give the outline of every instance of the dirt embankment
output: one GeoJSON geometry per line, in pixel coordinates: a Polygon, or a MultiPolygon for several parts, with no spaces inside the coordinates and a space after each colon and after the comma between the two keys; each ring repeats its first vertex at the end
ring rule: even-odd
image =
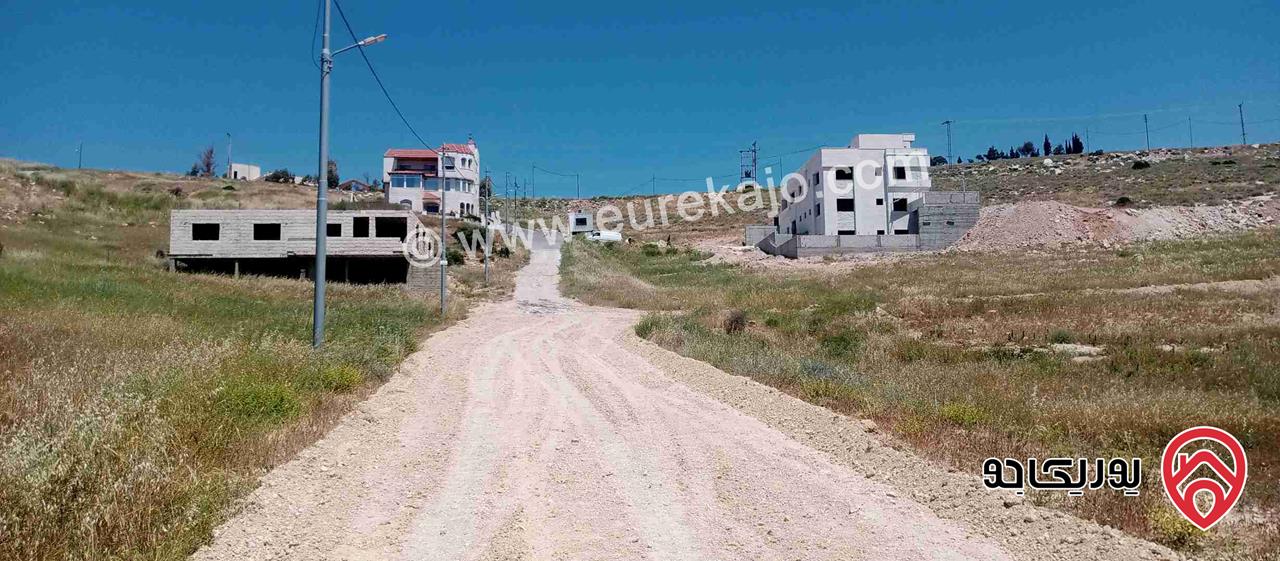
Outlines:
{"type": "Polygon", "coordinates": [[[996,205],[983,208],[978,223],[952,248],[963,251],[984,251],[1036,247],[1058,247],[1074,244],[1094,244],[1108,246],[1139,241],[1181,239],[1203,235],[1247,230],[1276,224],[1280,216],[1280,199],[1273,193],[1215,206],[1168,207],[1133,209],[1120,207],[1102,208],[1084,208],[1053,201],[1039,201],[996,205]]]}

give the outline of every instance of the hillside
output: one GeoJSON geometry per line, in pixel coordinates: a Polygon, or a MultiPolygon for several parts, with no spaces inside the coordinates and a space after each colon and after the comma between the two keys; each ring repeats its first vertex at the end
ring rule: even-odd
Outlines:
{"type": "Polygon", "coordinates": [[[0,559],[182,559],[205,541],[241,497],[256,487],[259,475],[324,434],[340,417],[386,380],[426,334],[464,316],[474,302],[506,295],[524,256],[494,260],[493,282],[486,286],[475,262],[453,268],[449,317],[442,318],[432,296],[408,293],[398,286],[330,284],[328,291],[327,345],[319,352],[310,347],[312,283],[293,279],[169,273],[155,253],[168,250],[168,217],[170,208],[306,208],[313,205],[314,190],[261,182],[231,182],[148,173],[63,169],[8,160],[0,165],[0,438],[0,559]]]}
{"type": "Polygon", "coordinates": [[[1135,207],[1162,206],[1216,205],[1273,192],[1280,186],[1280,144],[1184,149],[1157,149],[1150,152],[1115,152],[1098,155],[1082,155],[1011,159],[984,163],[938,166],[931,169],[935,188],[942,190],[978,190],[986,205],[1027,201],[1053,200],[1080,207],[1110,206],[1125,198],[1135,207]],[[1147,162],[1151,166],[1135,170],[1135,162],[1147,162]]]}

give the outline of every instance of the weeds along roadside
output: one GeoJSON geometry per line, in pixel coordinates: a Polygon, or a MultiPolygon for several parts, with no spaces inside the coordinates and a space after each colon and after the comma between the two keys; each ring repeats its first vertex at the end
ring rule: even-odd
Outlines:
{"type": "Polygon", "coordinates": [[[1280,232],[1268,230],[1228,237],[1146,244],[1113,250],[1081,249],[1015,254],[942,254],[827,275],[807,272],[749,272],[726,265],[705,264],[701,254],[652,244],[635,246],[570,243],[564,248],[561,285],[567,294],[591,303],[652,311],[636,327],[637,334],[667,348],[780,389],[801,399],[858,417],[871,418],[929,458],[975,474],[986,456],[1138,456],[1148,469],[1140,498],[1097,492],[1078,499],[1037,493],[1032,500],[1192,552],[1248,559],[1274,558],[1280,549],[1274,518],[1250,515],[1213,534],[1200,533],[1171,512],[1154,470],[1162,447],[1173,434],[1198,423],[1221,426],[1244,440],[1251,460],[1251,485],[1241,511],[1272,512],[1280,503],[1276,463],[1280,456],[1280,368],[1280,326],[1276,322],[1276,286],[1259,292],[1212,290],[1133,291],[1142,286],[1269,278],[1280,273],[1280,232]],[[1097,346],[1099,356],[1082,359],[1051,350],[1053,342],[1097,346]]]}
{"type": "MultiPolygon", "coordinates": [[[[0,536],[0,559],[184,558],[205,540],[264,471],[318,438],[354,405],[386,379],[426,333],[443,325],[434,301],[409,296],[398,287],[329,285],[328,342],[321,352],[310,349],[311,285],[305,281],[167,273],[151,253],[166,246],[168,209],[192,202],[164,187],[172,178],[141,179],[104,173],[49,170],[24,175],[11,165],[0,168],[6,192],[23,194],[21,219],[0,222],[0,400],[0,536]]],[[[469,300],[496,294],[463,278],[451,303],[450,321],[464,315],[469,300]]],[[[207,191],[236,204],[258,204],[257,184],[236,183],[237,192],[210,185],[207,191]]],[[[522,257],[494,263],[497,285],[507,286],[522,257]]]]}

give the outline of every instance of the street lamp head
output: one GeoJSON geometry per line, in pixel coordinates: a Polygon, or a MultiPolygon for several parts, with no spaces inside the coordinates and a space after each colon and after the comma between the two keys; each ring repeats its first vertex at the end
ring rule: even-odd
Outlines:
{"type": "Polygon", "coordinates": [[[368,37],[358,43],[361,46],[369,46],[383,41],[387,39],[387,34],[380,34],[380,35],[368,37]]]}

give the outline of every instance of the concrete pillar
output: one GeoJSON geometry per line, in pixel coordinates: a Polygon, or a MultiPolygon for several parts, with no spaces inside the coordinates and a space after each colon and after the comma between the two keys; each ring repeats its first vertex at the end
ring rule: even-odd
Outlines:
{"type": "Polygon", "coordinates": [[[240,262],[237,258],[237,260],[234,260],[234,278],[238,279],[240,276],[240,262]]]}

